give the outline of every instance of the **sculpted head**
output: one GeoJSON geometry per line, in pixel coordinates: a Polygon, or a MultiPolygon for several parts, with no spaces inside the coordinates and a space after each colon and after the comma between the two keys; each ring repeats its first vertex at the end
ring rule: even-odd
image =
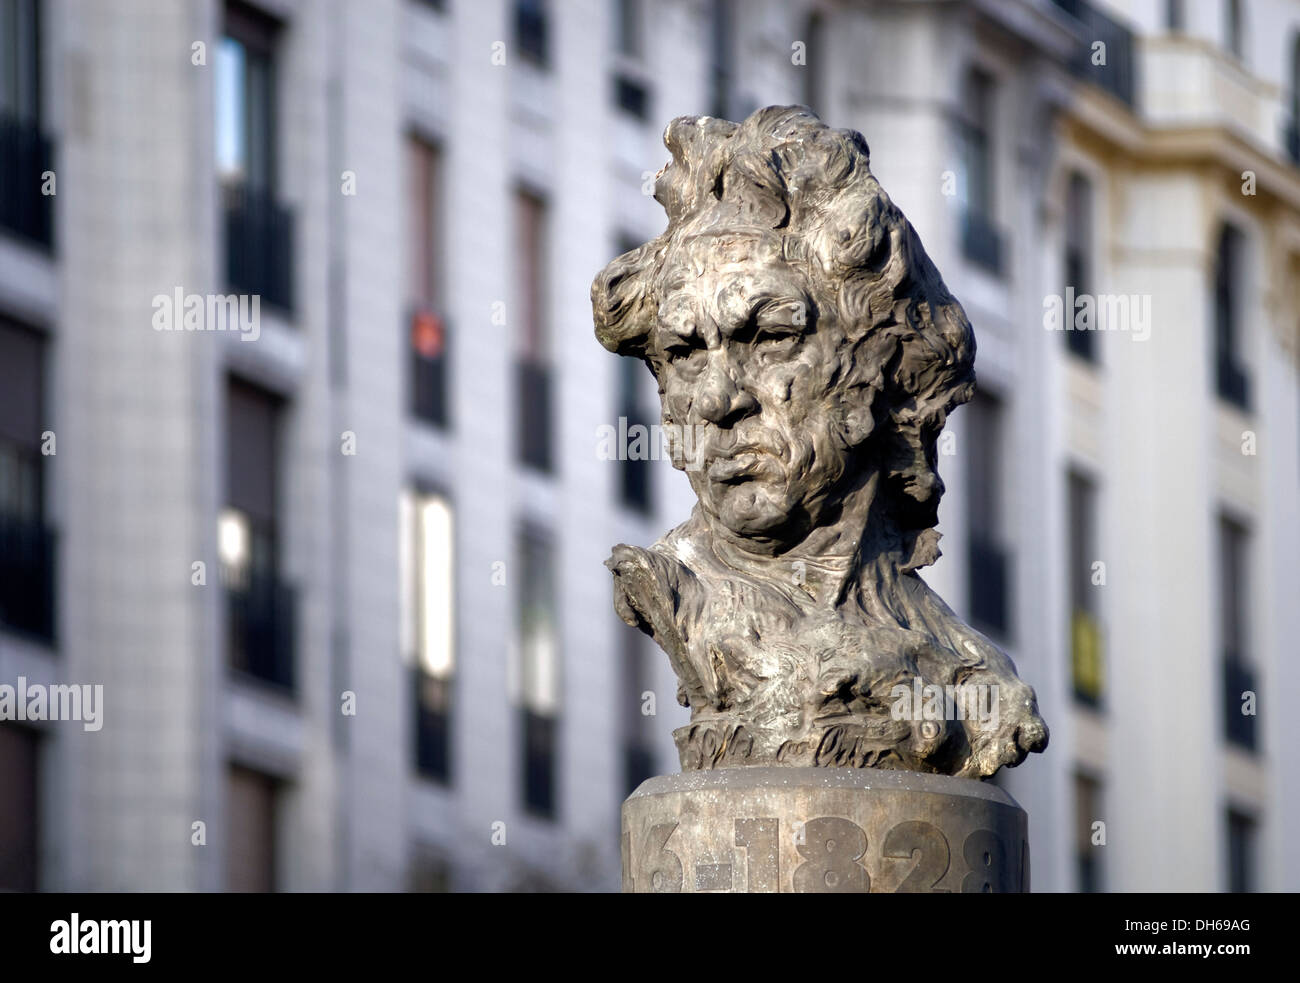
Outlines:
{"type": "Polygon", "coordinates": [[[778,554],[794,548],[821,526],[865,521],[866,504],[874,500],[896,518],[901,561],[918,566],[943,488],[935,468],[935,442],[949,411],[973,393],[974,338],[961,306],[948,294],[912,228],[871,175],[866,142],[853,131],[832,129],[801,107],[770,107],[737,124],[706,117],[679,117],[664,133],[673,160],[658,175],[655,197],[667,210],[670,224],[662,235],[611,262],[592,285],[597,337],[609,351],[645,360],[660,384],[664,424],[694,437],[693,455],[681,460],[713,533],[753,553],[778,554]]]}

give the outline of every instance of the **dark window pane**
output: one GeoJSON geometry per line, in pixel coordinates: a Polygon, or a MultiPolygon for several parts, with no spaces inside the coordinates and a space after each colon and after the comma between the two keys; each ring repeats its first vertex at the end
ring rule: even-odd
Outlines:
{"type": "Polygon", "coordinates": [[[276,890],[276,859],[277,783],[270,777],[243,767],[231,766],[227,778],[226,890],[233,892],[271,892],[276,890]]]}
{"type": "Polygon", "coordinates": [[[40,816],[39,736],[33,731],[10,723],[0,723],[0,891],[34,892],[39,888],[38,871],[40,816]]]}
{"type": "Polygon", "coordinates": [[[1082,893],[1096,893],[1104,890],[1101,875],[1101,858],[1104,848],[1093,844],[1093,823],[1103,820],[1101,816],[1101,787],[1099,781],[1077,772],[1074,779],[1075,817],[1075,849],[1078,890],[1082,893]]]}
{"type": "Polygon", "coordinates": [[[431,676],[417,667],[413,672],[413,691],[415,696],[416,768],[419,775],[443,783],[450,783],[451,776],[451,679],[431,676]]]}
{"type": "Polygon", "coordinates": [[[614,79],[615,93],[614,98],[616,107],[623,112],[641,120],[647,119],[649,115],[649,96],[645,85],[626,76],[620,74],[614,79]]]}
{"type": "Polygon", "coordinates": [[[1226,224],[1221,230],[1218,242],[1215,277],[1215,331],[1216,353],[1215,366],[1217,394],[1221,399],[1246,411],[1250,410],[1250,394],[1249,379],[1244,368],[1240,332],[1241,300],[1241,285],[1243,274],[1244,242],[1241,232],[1226,224]]]}
{"type": "Polygon", "coordinates": [[[1233,809],[1229,809],[1226,816],[1228,843],[1228,890],[1236,894],[1257,891],[1255,869],[1255,823],[1252,817],[1233,809]]]}
{"type": "Polygon", "coordinates": [[[42,194],[43,174],[54,169],[52,144],[42,133],[41,93],[41,4],[36,0],[0,0],[0,190],[0,228],[34,245],[48,249],[52,242],[54,196],[42,194]]]}
{"type": "Polygon", "coordinates": [[[536,713],[526,708],[521,711],[523,742],[524,806],[530,812],[543,818],[554,818],[556,814],[556,746],[557,723],[554,718],[536,713]]]}
{"type": "Polygon", "coordinates": [[[730,119],[732,110],[733,58],[732,11],[731,0],[710,0],[710,66],[709,70],[710,98],[709,114],[717,118],[730,119]]]}
{"type": "Polygon", "coordinates": [[[642,15],[643,11],[641,0],[613,0],[615,37],[615,47],[619,53],[630,58],[640,58],[643,53],[642,15]]]}
{"type": "MultiPolygon", "coordinates": [[[[1078,173],[1071,175],[1067,187],[1065,267],[1066,288],[1072,288],[1075,297],[1091,291],[1091,258],[1093,246],[1093,205],[1091,183],[1078,173]]],[[[1095,337],[1093,331],[1070,330],[1074,325],[1074,311],[1069,309],[1064,311],[1067,351],[1088,361],[1095,361],[1095,337]]]]}
{"type": "Polygon", "coordinates": [[[970,529],[968,578],[972,619],[978,626],[1006,638],[1011,630],[1011,556],[1003,537],[1003,500],[1002,409],[999,400],[978,391],[968,406],[966,460],[968,483],[968,520],[970,529]]]}
{"type": "Polygon", "coordinates": [[[549,14],[547,0],[514,0],[514,21],[515,43],[518,50],[525,59],[544,68],[549,62],[549,14]]]}
{"type": "Polygon", "coordinates": [[[619,499],[629,509],[648,514],[653,510],[652,455],[659,451],[653,444],[652,415],[640,393],[643,368],[639,359],[623,358],[619,360],[619,414],[629,435],[626,445],[621,449],[626,451],[626,460],[620,461],[619,499]]]}

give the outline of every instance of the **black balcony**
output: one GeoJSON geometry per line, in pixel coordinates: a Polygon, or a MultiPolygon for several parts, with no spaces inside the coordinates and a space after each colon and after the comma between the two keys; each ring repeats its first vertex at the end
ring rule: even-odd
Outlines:
{"type": "Polygon", "coordinates": [[[292,213],[276,203],[273,195],[246,185],[226,185],[223,189],[227,284],[237,293],[260,296],[264,303],[291,313],[294,305],[293,281],[294,225],[292,213]]]}
{"type": "Polygon", "coordinates": [[[41,134],[37,124],[0,112],[0,226],[3,230],[47,251],[52,248],[53,208],[54,196],[42,194],[43,173],[54,170],[52,142],[41,134]]]}
{"type": "Polygon", "coordinates": [[[1078,22],[1080,38],[1069,61],[1069,69],[1074,76],[1082,81],[1095,85],[1114,96],[1131,108],[1135,108],[1136,76],[1136,47],[1132,31],[1085,0],[1054,0],[1056,6],[1078,22]],[[1093,64],[1095,42],[1102,42],[1105,46],[1105,65],[1093,64]]]}
{"type": "Polygon", "coordinates": [[[971,617],[978,627],[988,630],[1004,638],[1009,635],[1010,627],[1009,571],[1010,559],[1006,551],[1000,547],[972,537],[969,553],[969,574],[971,617]]]}
{"type": "Polygon", "coordinates": [[[523,747],[524,806],[529,813],[548,818],[555,817],[555,765],[557,724],[553,717],[542,715],[524,708],[521,712],[521,724],[523,747]]]}
{"type": "Polygon", "coordinates": [[[552,445],[552,396],[551,373],[548,366],[525,359],[516,364],[517,433],[517,453],[520,462],[537,470],[548,473],[552,471],[553,462],[552,445]]]}
{"type": "Polygon", "coordinates": [[[1216,391],[1220,398],[1246,412],[1250,412],[1250,394],[1249,379],[1246,373],[1232,357],[1225,353],[1220,353],[1216,360],[1216,391]]]}
{"type": "MultiPolygon", "coordinates": [[[[1247,692],[1258,695],[1256,676],[1252,668],[1240,658],[1229,653],[1224,661],[1224,695],[1225,735],[1230,743],[1251,751],[1257,748],[1257,716],[1243,712],[1245,701],[1243,694],[1247,692]]],[[[1251,709],[1258,709],[1253,699],[1251,709]]]]}
{"type": "Polygon", "coordinates": [[[229,662],[234,671],[291,692],[295,682],[296,592],[273,576],[244,574],[240,576],[226,576],[228,648],[229,662]]]}
{"type": "Polygon", "coordinates": [[[441,428],[450,427],[450,334],[443,319],[434,313],[426,310],[416,310],[410,321],[410,384],[411,412],[416,419],[441,428]]]}
{"type": "Polygon", "coordinates": [[[42,521],[0,513],[0,624],[4,629],[23,633],[45,642],[54,642],[55,558],[55,535],[42,521]]]}
{"type": "Polygon", "coordinates": [[[421,776],[445,783],[450,782],[451,683],[449,679],[432,676],[417,668],[413,673],[416,769],[421,776]]]}
{"type": "Polygon", "coordinates": [[[1000,233],[991,221],[980,212],[968,208],[962,215],[962,248],[964,256],[974,264],[983,268],[995,276],[1000,276],[1002,271],[1002,245],[1000,233]]]}

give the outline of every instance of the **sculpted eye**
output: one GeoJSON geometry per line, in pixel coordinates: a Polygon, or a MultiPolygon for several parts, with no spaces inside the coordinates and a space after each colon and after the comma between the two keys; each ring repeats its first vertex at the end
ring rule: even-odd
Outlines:
{"type": "Polygon", "coordinates": [[[797,336],[788,329],[784,330],[777,329],[760,331],[755,338],[754,343],[757,350],[766,357],[785,357],[793,353],[797,347],[797,336]]]}
{"type": "Polygon", "coordinates": [[[707,361],[705,348],[683,343],[669,346],[666,350],[670,363],[675,370],[684,376],[690,377],[699,374],[703,369],[707,361]]]}

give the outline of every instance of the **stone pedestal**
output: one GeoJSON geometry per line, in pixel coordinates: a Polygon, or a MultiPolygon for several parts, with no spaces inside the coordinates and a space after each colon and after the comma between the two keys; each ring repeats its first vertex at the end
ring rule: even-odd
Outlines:
{"type": "Polygon", "coordinates": [[[975,780],[913,772],[834,768],[744,767],[657,777],[644,782],[622,805],[623,892],[1013,892],[1029,890],[1027,815],[1003,789],[975,780]]]}

